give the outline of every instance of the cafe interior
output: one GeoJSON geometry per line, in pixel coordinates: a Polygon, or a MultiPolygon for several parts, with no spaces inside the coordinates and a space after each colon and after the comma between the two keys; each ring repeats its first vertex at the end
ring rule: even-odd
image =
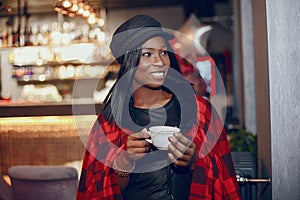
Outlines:
{"type": "Polygon", "coordinates": [[[0,200],[22,199],[75,199],[86,142],[91,129],[103,106],[103,101],[117,78],[119,66],[109,49],[109,44],[112,34],[118,25],[127,19],[138,14],[150,15],[160,21],[163,27],[173,32],[178,39],[173,45],[175,51],[192,66],[192,72],[186,71],[185,76],[192,84],[197,94],[209,100],[216,109],[222,120],[227,134],[240,189],[243,200],[270,199],[300,199],[299,159],[300,145],[299,123],[300,118],[299,97],[300,86],[299,81],[299,36],[297,29],[300,16],[299,12],[300,4],[297,0],[283,2],[276,0],[147,0],[0,0],[0,194],[0,200]],[[199,85],[199,79],[205,82],[205,87],[199,85]]]}

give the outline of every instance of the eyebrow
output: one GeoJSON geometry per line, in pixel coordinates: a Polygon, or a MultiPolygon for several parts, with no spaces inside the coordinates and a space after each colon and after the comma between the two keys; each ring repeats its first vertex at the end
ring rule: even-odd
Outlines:
{"type": "Polygon", "coordinates": [[[158,48],[148,47],[143,47],[141,48],[142,50],[145,49],[149,50],[152,49],[150,50],[154,49],[152,50],[159,49],[164,49],[168,47],[165,45],[163,46],[158,48]]]}

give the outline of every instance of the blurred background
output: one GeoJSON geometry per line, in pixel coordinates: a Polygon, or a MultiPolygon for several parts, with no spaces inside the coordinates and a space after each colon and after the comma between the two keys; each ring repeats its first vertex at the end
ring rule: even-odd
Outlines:
{"type": "Polygon", "coordinates": [[[79,175],[86,140],[97,113],[101,112],[103,99],[114,82],[119,68],[108,47],[110,37],[117,26],[130,17],[139,14],[151,15],[161,22],[162,26],[175,34],[177,39],[172,42],[174,51],[178,54],[183,75],[193,84],[196,93],[211,101],[221,116],[230,141],[239,182],[245,199],[280,199],[289,196],[293,199],[300,199],[300,194],[297,188],[299,184],[299,126],[296,122],[300,121],[299,106],[299,41],[298,29],[300,2],[293,0],[283,3],[279,0],[188,0],[142,0],[0,0],[0,170],[9,188],[11,184],[8,171],[11,166],[22,165],[70,166],[76,169],[79,175]]]}

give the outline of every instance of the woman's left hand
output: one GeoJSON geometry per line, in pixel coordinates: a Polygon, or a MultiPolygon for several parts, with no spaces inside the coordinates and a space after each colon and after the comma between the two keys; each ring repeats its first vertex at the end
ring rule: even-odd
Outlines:
{"type": "Polygon", "coordinates": [[[169,140],[171,144],[169,144],[168,148],[170,152],[168,155],[170,160],[176,165],[185,167],[189,166],[193,168],[196,158],[196,147],[195,143],[180,133],[176,133],[175,132],[174,137],[169,137],[169,140]]]}

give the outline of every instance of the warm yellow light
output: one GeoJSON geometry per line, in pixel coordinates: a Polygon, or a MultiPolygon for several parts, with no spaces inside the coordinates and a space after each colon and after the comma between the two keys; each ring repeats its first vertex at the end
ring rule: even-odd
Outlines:
{"type": "Polygon", "coordinates": [[[73,3],[72,7],[70,9],[71,11],[76,12],[78,9],[79,8],[77,4],[75,3],[73,3]]]}
{"type": "Polygon", "coordinates": [[[40,82],[41,81],[45,81],[46,79],[45,75],[44,74],[40,74],[38,78],[40,82]]]}
{"type": "Polygon", "coordinates": [[[104,23],[104,19],[100,18],[97,20],[99,26],[102,27],[103,26],[105,22],[104,23]]]}
{"type": "Polygon", "coordinates": [[[90,15],[90,11],[89,10],[85,10],[83,13],[83,14],[84,17],[88,17],[90,15]]]}
{"type": "Polygon", "coordinates": [[[88,17],[87,22],[90,24],[95,24],[96,23],[96,19],[95,14],[92,14],[88,17]]]}
{"type": "Polygon", "coordinates": [[[62,7],[68,8],[72,6],[71,2],[69,0],[65,0],[62,5],[64,6],[62,7]]]}
{"type": "Polygon", "coordinates": [[[77,12],[79,15],[82,15],[84,11],[84,9],[83,8],[79,8],[77,12]]]}
{"type": "Polygon", "coordinates": [[[84,11],[82,15],[85,17],[88,17],[90,14],[90,6],[89,5],[85,5],[84,7],[84,11]]]}
{"type": "Polygon", "coordinates": [[[78,15],[82,15],[84,11],[84,3],[80,2],[82,3],[78,3],[78,8],[77,13],[78,15]]]}
{"type": "Polygon", "coordinates": [[[36,63],[39,67],[40,66],[43,64],[43,60],[41,59],[37,59],[36,63]]]}

